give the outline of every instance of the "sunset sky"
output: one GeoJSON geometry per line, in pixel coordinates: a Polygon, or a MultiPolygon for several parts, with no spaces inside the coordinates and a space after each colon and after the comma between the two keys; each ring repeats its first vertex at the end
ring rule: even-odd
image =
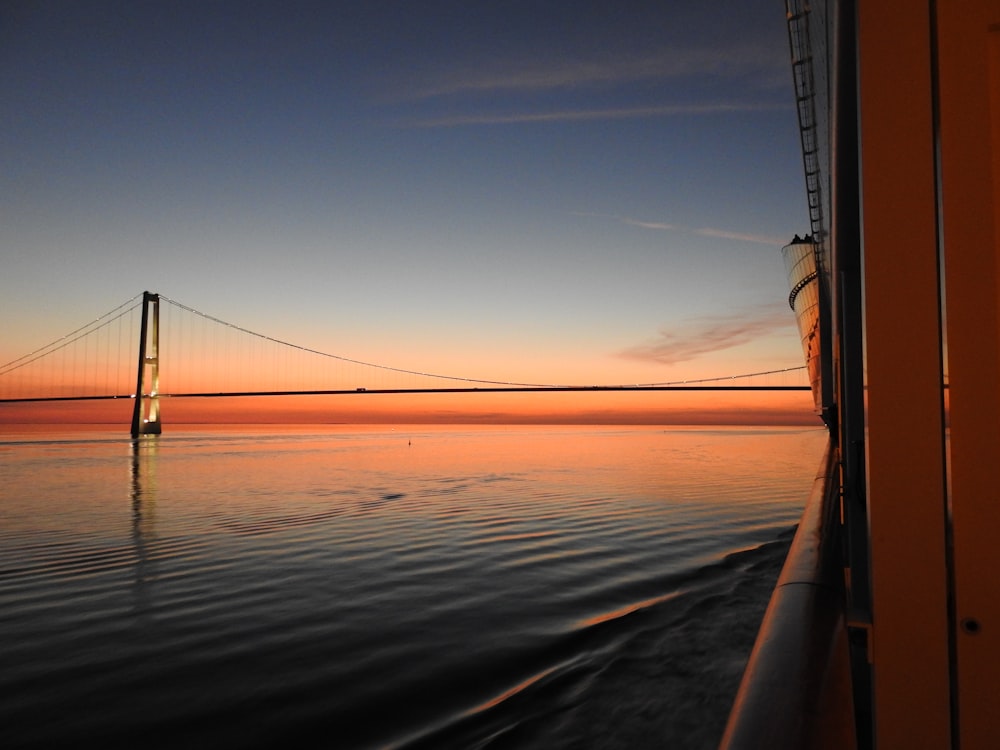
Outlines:
{"type": "MultiPolygon", "coordinates": [[[[396,367],[486,379],[562,383],[659,382],[800,366],[803,362],[779,249],[808,225],[783,6],[779,0],[604,2],[367,2],[8,2],[0,6],[0,253],[0,365],[52,341],[148,288],[247,329],[317,350],[396,367]]],[[[809,396],[799,394],[788,408],[810,415],[809,396]]]]}

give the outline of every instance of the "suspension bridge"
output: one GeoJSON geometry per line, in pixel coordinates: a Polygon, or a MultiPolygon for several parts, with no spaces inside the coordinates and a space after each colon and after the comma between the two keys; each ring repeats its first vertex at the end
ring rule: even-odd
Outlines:
{"type": "Polygon", "coordinates": [[[362,361],[293,344],[229,323],[159,294],[145,291],[66,335],[0,367],[0,404],[13,403],[134,399],[131,436],[161,433],[160,399],[283,396],[307,396],[439,393],[610,391],[777,391],[810,390],[808,384],[761,384],[761,379],[785,378],[805,370],[805,366],[693,380],[628,384],[572,384],[516,382],[435,373],[362,361]],[[169,351],[168,361],[160,354],[169,351]]]}

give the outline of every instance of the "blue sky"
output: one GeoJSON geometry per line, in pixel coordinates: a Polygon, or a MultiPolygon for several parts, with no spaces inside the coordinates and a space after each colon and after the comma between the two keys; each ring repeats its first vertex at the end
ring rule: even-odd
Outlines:
{"type": "Polygon", "coordinates": [[[5,362],[64,334],[147,288],[247,328],[324,351],[388,365],[476,377],[552,382],[647,382],[802,365],[802,356],[787,293],[779,247],[807,225],[800,155],[790,79],[783,3],[777,2],[9,2],[0,7],[0,97],[5,105],[0,134],[0,315],[5,322],[0,357],[5,362]]]}

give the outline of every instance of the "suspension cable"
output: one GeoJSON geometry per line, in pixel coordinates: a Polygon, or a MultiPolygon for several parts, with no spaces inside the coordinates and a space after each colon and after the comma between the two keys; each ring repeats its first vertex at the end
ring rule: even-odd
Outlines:
{"type": "Polygon", "coordinates": [[[0,366],[0,374],[4,374],[24,366],[66,346],[115,321],[131,311],[139,303],[133,304],[143,294],[139,294],[92,321],[61,337],[29,353],[8,362],[0,366]],[[121,310],[131,304],[128,309],[121,310]],[[102,324],[94,328],[97,323],[102,324]]]}
{"type": "MultiPolygon", "coordinates": [[[[546,389],[544,388],[588,387],[563,384],[531,383],[493,380],[440,374],[395,367],[358,360],[317,350],[285,341],[241,327],[195,309],[161,294],[160,299],[188,312],[238,331],[264,340],[307,353],[343,362],[409,375],[478,384],[546,389]]],[[[629,384],[633,387],[656,387],[706,383],[790,372],[807,369],[804,365],[800,366],[727,376],[659,382],[629,384]]]]}

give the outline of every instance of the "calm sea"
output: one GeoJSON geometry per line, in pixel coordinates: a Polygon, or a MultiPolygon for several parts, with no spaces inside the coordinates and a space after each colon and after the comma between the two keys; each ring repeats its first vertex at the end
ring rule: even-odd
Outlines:
{"type": "Polygon", "coordinates": [[[114,432],[0,434],[0,747],[152,746],[156,747],[517,748],[715,747],[769,594],[820,461],[826,431],[798,428],[506,427],[240,427],[193,431],[167,426],[167,434],[133,442],[114,432]]]}

